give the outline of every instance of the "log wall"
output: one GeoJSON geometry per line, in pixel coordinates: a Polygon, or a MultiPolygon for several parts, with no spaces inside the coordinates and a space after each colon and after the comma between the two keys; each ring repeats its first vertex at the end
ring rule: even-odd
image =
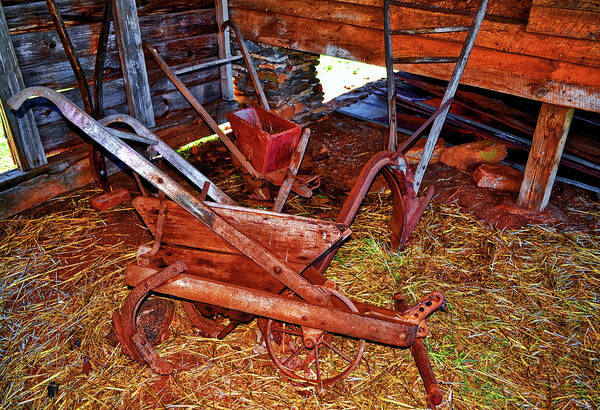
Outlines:
{"type": "MultiPolygon", "coordinates": [[[[191,1],[179,0],[167,2],[156,0],[141,0],[137,2],[142,38],[154,46],[170,65],[178,69],[217,58],[217,29],[215,17],[214,1],[207,0],[191,1]]],[[[45,1],[3,1],[3,7],[18,60],[26,86],[41,85],[63,91],[64,95],[82,107],[82,102],[76,86],[76,81],[49,16],[45,1]]],[[[188,142],[207,132],[207,128],[197,120],[197,116],[150,57],[145,56],[158,134],[177,135],[176,145],[188,142]],[[180,132],[173,132],[175,126],[180,132]]],[[[63,17],[76,52],[85,71],[88,81],[92,82],[96,50],[104,0],[57,0],[56,4],[63,17]]],[[[78,135],[49,104],[38,102],[33,110],[46,154],[51,155],[71,149],[81,144],[83,140],[78,135]]],[[[104,105],[105,115],[121,112],[129,113],[113,25],[106,54],[104,89],[104,105]]],[[[219,77],[217,67],[185,74],[182,78],[203,104],[220,99],[219,77]]]]}
{"type": "MultiPolygon", "coordinates": [[[[0,175],[0,218],[12,215],[65,192],[93,182],[87,155],[86,137],[79,135],[79,131],[65,122],[49,103],[33,100],[27,103],[32,105],[44,152],[49,159],[46,166],[28,171],[13,170],[0,175]]],[[[152,44],[172,67],[179,69],[218,58],[215,0],[174,0],[169,2],[156,0],[137,0],[137,6],[142,39],[152,44]]],[[[83,105],[76,84],[75,78],[48,13],[46,1],[14,0],[1,2],[20,69],[23,75],[25,86],[42,85],[58,90],[81,107],[83,105]]],[[[152,130],[170,145],[176,147],[212,133],[165,76],[151,57],[145,55],[156,127],[152,130]]],[[[103,12],[104,0],[55,0],[90,84],[93,80],[96,49],[103,12]]],[[[104,110],[106,116],[116,112],[129,113],[114,30],[112,25],[107,49],[104,80],[104,110]]],[[[218,68],[214,67],[180,76],[213,117],[224,117],[220,102],[221,93],[218,68]]],[[[117,167],[109,164],[109,168],[116,172],[117,167]]]]}
{"type": "MultiPolygon", "coordinates": [[[[600,37],[596,36],[597,20],[593,19],[600,10],[597,0],[578,1],[562,0],[499,0],[490,2],[489,9],[462,81],[466,84],[554,104],[574,107],[592,111],[600,111],[600,37]],[[540,15],[536,7],[545,7],[557,14],[577,11],[582,23],[573,28],[565,27],[549,32],[550,20],[540,15]],[[590,13],[595,24],[590,23],[590,13]]],[[[321,53],[380,65],[384,65],[383,19],[383,0],[287,0],[230,0],[231,13],[248,39],[309,52],[321,53]]],[[[478,0],[413,0],[391,7],[392,29],[406,29],[433,26],[470,24],[478,0]]],[[[461,33],[393,37],[394,57],[409,56],[458,56],[465,34],[461,33]]],[[[398,69],[437,78],[448,79],[454,67],[450,64],[423,64],[419,65],[398,65],[398,69]]]]}

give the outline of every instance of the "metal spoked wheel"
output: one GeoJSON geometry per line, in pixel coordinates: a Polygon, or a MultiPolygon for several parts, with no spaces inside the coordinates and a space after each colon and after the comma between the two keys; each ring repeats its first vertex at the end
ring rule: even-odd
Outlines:
{"type": "MultiPolygon", "coordinates": [[[[359,340],[324,332],[319,335],[312,347],[307,347],[303,338],[303,329],[299,326],[283,322],[267,319],[264,328],[265,332],[266,346],[271,358],[283,375],[303,385],[311,385],[321,389],[344,378],[357,367],[363,354],[365,342],[364,338],[359,340]]],[[[328,293],[339,300],[353,312],[359,312],[354,304],[345,296],[338,291],[322,287],[328,293]]]]}

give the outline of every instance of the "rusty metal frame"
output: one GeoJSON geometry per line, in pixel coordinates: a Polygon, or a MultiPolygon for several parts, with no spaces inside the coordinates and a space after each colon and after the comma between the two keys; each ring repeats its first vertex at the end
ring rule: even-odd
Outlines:
{"type": "MultiPolygon", "coordinates": [[[[290,294],[280,294],[218,281],[183,272],[187,269],[185,262],[180,261],[160,271],[150,268],[141,268],[128,273],[125,281],[134,288],[127,298],[120,312],[114,314],[113,323],[124,352],[136,360],[147,363],[158,374],[169,374],[175,369],[174,365],[159,357],[135,326],[136,311],[150,290],[185,299],[189,311],[192,302],[215,306],[239,315],[230,317],[230,324],[224,328],[217,329],[199,314],[196,321],[208,336],[223,337],[240,323],[254,315],[297,325],[306,330],[305,345],[318,343],[326,332],[398,347],[410,347],[430,395],[435,395],[434,405],[439,392],[424,350],[416,341],[428,334],[425,318],[445,305],[444,296],[433,291],[409,309],[398,300],[397,312],[352,301],[352,306],[340,304],[340,298],[332,298],[331,284],[321,275],[341,242],[333,243],[329,253],[318,263],[307,268],[302,274],[275,257],[271,252],[226,221],[209,206],[189,193],[174,180],[126,144],[122,139],[132,139],[148,143],[151,148],[161,152],[166,159],[185,173],[186,167],[180,168],[184,163],[193,168],[139,122],[126,115],[110,116],[98,122],[63,96],[46,87],[31,87],[10,98],[8,104],[17,110],[27,98],[44,97],[52,101],[67,119],[187,211],[191,215],[282,284],[290,294]],[[137,137],[106,127],[115,122],[127,123],[136,133],[137,137]]],[[[350,225],[375,176],[382,170],[391,187],[395,204],[392,224],[397,241],[401,241],[414,226],[428,199],[417,200],[412,187],[412,177],[401,153],[383,152],[373,157],[363,169],[338,218],[343,227],[350,225]]],[[[232,201],[199,172],[195,170],[194,183],[220,202],[232,201]]],[[[153,248],[158,248],[165,216],[158,215],[157,241],[153,248]]]]}
{"type": "MultiPolygon", "coordinates": [[[[62,17],[53,0],[46,0],[47,6],[54,25],[77,82],[77,87],[80,93],[85,111],[90,114],[94,115],[96,119],[99,118],[100,112],[97,107],[94,109],[92,98],[84,71],[77,56],[63,21],[62,17]]],[[[106,167],[105,157],[93,143],[89,147],[89,155],[90,165],[96,184],[106,192],[110,192],[111,188],[106,167]]],[[[105,45],[108,36],[107,19],[106,14],[110,14],[110,7],[106,6],[104,19],[101,36],[99,40],[101,47],[98,52],[96,69],[97,70],[99,62],[103,67],[105,45]]],[[[102,74],[96,71],[95,80],[96,88],[95,88],[97,100],[101,102],[101,90],[102,74]]]]}

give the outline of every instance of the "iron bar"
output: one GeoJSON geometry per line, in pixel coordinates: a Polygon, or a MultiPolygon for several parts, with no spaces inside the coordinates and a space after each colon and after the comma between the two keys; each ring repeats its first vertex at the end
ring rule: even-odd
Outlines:
{"type": "MultiPolygon", "coordinates": [[[[448,101],[453,99],[463,74],[476,38],[486,13],[488,0],[481,0],[476,14],[471,25],[471,28],[468,34],[460,54],[459,59],[455,67],[451,78],[443,97],[440,105],[444,105],[448,101]]],[[[416,170],[413,184],[414,186],[415,195],[418,194],[425,171],[433,154],[434,148],[440,134],[450,108],[450,104],[438,115],[433,124],[423,151],[423,154],[416,170]]]]}

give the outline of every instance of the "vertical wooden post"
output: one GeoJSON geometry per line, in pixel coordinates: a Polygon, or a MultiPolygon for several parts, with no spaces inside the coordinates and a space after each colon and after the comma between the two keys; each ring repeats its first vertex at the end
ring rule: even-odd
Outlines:
{"type": "Polygon", "coordinates": [[[3,10],[0,2],[0,105],[1,122],[4,126],[9,144],[13,153],[19,169],[23,171],[38,167],[47,163],[47,161],[37,127],[32,113],[29,109],[22,117],[18,118],[12,110],[5,104],[8,98],[25,88],[23,78],[19,67],[3,10]]]}
{"type": "Polygon", "coordinates": [[[573,115],[575,109],[543,103],[538,118],[535,130],[523,181],[517,203],[522,206],[542,212],[548,204],[550,195],[573,115]]]}
{"type": "Polygon", "coordinates": [[[150,128],[155,126],[155,122],[145,62],[142,47],[142,42],[135,0],[112,0],[114,23],[125,87],[130,113],[133,116],[150,128]]]}
{"type": "MultiPolygon", "coordinates": [[[[226,58],[231,56],[229,27],[223,30],[221,28],[223,22],[229,20],[228,4],[228,0],[215,0],[216,19],[219,29],[217,37],[218,47],[218,55],[220,59],[226,58]]],[[[220,83],[222,99],[226,101],[234,101],[233,83],[231,62],[220,65],[220,83]]]]}

